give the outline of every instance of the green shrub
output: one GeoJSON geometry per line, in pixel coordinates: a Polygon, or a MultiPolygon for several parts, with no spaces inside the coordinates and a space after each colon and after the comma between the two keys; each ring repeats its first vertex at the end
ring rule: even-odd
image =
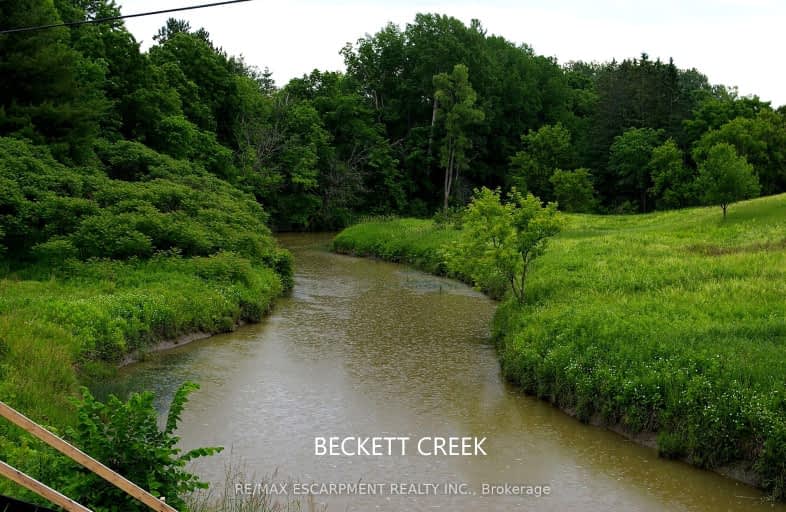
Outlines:
{"type": "Polygon", "coordinates": [[[184,165],[169,158],[140,143],[131,141],[119,141],[111,144],[105,141],[99,141],[96,148],[96,153],[102,163],[107,174],[110,178],[129,181],[139,181],[157,174],[157,169],[166,169],[178,164],[184,165]]]}
{"type": "MultiPolygon", "coordinates": [[[[179,438],[174,434],[189,394],[199,387],[195,384],[186,382],[176,391],[163,430],[158,427],[158,414],[154,406],[152,393],[133,394],[125,403],[111,395],[105,404],[98,401],[84,388],[82,392],[82,399],[77,405],[77,424],[65,431],[69,441],[93,457],[157,497],[165,497],[168,504],[182,510],[185,505],[183,497],[194,490],[208,487],[197,476],[185,470],[185,465],[192,460],[219,452],[222,448],[199,448],[183,453],[177,446],[179,438]]],[[[58,472],[62,481],[58,487],[65,494],[97,511],[148,511],[147,507],[116,487],[66,458],[58,458],[58,472]]]]}
{"type": "MultiPolygon", "coordinates": [[[[253,197],[208,173],[199,166],[159,154],[141,144],[123,141],[113,144],[102,142],[96,148],[105,170],[68,168],[55,161],[45,150],[17,140],[0,137],[0,183],[4,191],[0,199],[0,245],[16,260],[32,260],[45,255],[51,265],[65,259],[53,253],[54,248],[65,249],[64,241],[71,242],[80,258],[106,257],[120,259],[135,257],[148,258],[157,250],[179,249],[184,256],[203,256],[226,250],[254,259],[263,259],[276,249],[266,224],[268,217],[253,197]],[[45,245],[56,240],[60,245],[45,245]]],[[[213,151],[216,142],[208,140],[206,149],[225,172],[231,174],[231,155],[213,151]]]]}
{"type": "Polygon", "coordinates": [[[556,169],[549,180],[553,188],[554,197],[559,206],[562,211],[587,213],[596,209],[597,202],[596,194],[592,182],[592,177],[588,169],[582,168],[571,171],[565,171],[560,169],[556,169]]]}
{"type": "Polygon", "coordinates": [[[440,209],[434,214],[433,219],[435,227],[440,228],[448,228],[461,229],[462,227],[464,213],[464,209],[456,206],[452,206],[447,209],[440,209]]]}
{"type": "Polygon", "coordinates": [[[85,259],[96,257],[105,257],[123,259],[135,256],[140,257],[147,257],[153,253],[153,241],[146,235],[135,229],[134,215],[126,214],[114,215],[108,214],[94,216],[84,220],[73,235],[73,241],[78,250],[81,257],[85,259]]]}
{"type": "Polygon", "coordinates": [[[33,246],[33,253],[37,261],[50,266],[61,266],[66,260],[78,257],[78,251],[71,241],[66,239],[50,239],[49,241],[33,246]]]}

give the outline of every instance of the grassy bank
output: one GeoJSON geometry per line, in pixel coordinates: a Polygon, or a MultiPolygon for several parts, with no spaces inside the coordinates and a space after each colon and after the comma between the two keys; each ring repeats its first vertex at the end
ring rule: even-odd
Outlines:
{"type": "MultiPolygon", "coordinates": [[[[75,412],[70,399],[78,394],[78,387],[91,379],[110,378],[117,364],[128,354],[145,350],[159,342],[193,332],[216,333],[232,330],[240,321],[258,322],[288,282],[288,274],[280,275],[269,267],[229,253],[221,253],[210,257],[183,258],[173,255],[159,255],[149,260],[69,262],[59,271],[45,278],[34,269],[10,274],[0,281],[0,398],[36,420],[60,430],[73,423],[75,412]]],[[[0,457],[34,475],[41,473],[39,452],[26,450],[27,439],[5,422],[0,422],[0,457]]],[[[0,484],[0,493],[16,494],[19,490],[3,480],[0,484]]]]}
{"type": "Polygon", "coordinates": [[[340,253],[369,257],[374,257],[393,262],[407,264],[429,273],[451,277],[468,283],[471,279],[447,267],[441,252],[441,248],[455,240],[457,233],[455,229],[439,227],[431,220],[403,218],[395,219],[371,220],[346,228],[335,237],[332,243],[333,250],[340,253]]]}
{"type": "MultiPolygon", "coordinates": [[[[701,467],[715,468],[729,464],[744,465],[754,473],[760,485],[782,499],[786,493],[786,248],[786,196],[781,195],[735,204],[724,222],[718,208],[701,208],[634,216],[568,215],[566,230],[555,239],[530,276],[528,305],[521,307],[506,301],[499,307],[494,328],[505,376],[527,390],[577,415],[581,419],[621,427],[630,434],[657,433],[658,449],[663,456],[684,458],[701,467]]],[[[442,261],[441,249],[458,235],[455,229],[439,229],[430,221],[405,219],[356,225],[337,235],[334,244],[336,251],[370,255],[416,265],[424,270],[451,273],[442,261]]]]}
{"type": "Polygon", "coordinates": [[[197,331],[211,333],[231,330],[240,321],[258,321],[282,289],[281,278],[271,269],[230,254],[220,254],[215,256],[189,259],[162,255],[146,261],[120,261],[72,262],[56,275],[40,280],[13,274],[0,281],[0,338],[4,377],[0,385],[0,395],[28,413],[53,424],[60,424],[60,416],[68,414],[66,400],[81,374],[86,377],[109,368],[129,353],[147,348],[160,341],[197,331]]]}

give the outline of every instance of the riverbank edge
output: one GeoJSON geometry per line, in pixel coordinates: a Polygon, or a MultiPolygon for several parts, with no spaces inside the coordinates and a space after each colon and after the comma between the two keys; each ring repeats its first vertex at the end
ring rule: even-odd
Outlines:
{"type": "Polygon", "coordinates": [[[229,332],[233,332],[238,328],[245,325],[260,323],[274,310],[277,299],[291,293],[294,285],[293,276],[293,262],[290,258],[286,267],[279,268],[271,267],[278,277],[280,284],[280,291],[271,297],[258,320],[250,320],[242,318],[235,320],[230,329],[215,332],[196,330],[184,333],[172,338],[165,338],[154,341],[136,350],[124,355],[115,368],[119,369],[143,361],[147,355],[179,348],[194,342],[229,332]]]}
{"type": "Polygon", "coordinates": [[[259,320],[249,320],[241,318],[235,320],[230,329],[218,331],[193,330],[174,337],[155,340],[134,351],[124,354],[119,362],[114,366],[119,369],[144,361],[147,356],[155,353],[164,352],[185,346],[194,342],[222,334],[233,332],[238,328],[247,325],[261,323],[275,308],[276,300],[290,293],[292,289],[291,276],[279,276],[281,287],[280,292],[273,296],[263,311],[259,320]]]}
{"type": "MultiPolygon", "coordinates": [[[[157,341],[152,344],[125,355],[117,366],[118,369],[137,363],[144,361],[148,355],[160,352],[164,352],[185,346],[193,342],[234,331],[239,327],[257,322],[248,322],[244,320],[238,320],[229,331],[215,332],[208,332],[199,330],[183,334],[174,338],[164,339],[157,341]]],[[[264,316],[270,315],[274,307],[273,302],[264,316]]]]}
{"type": "MultiPolygon", "coordinates": [[[[335,244],[335,238],[329,249],[335,253],[349,256],[366,258],[406,265],[418,270],[437,276],[449,278],[469,285],[473,284],[471,278],[447,270],[441,261],[431,260],[423,255],[413,257],[404,251],[399,251],[395,257],[386,257],[369,250],[357,250],[347,245],[335,244]]],[[[743,484],[766,492],[753,468],[753,461],[742,461],[710,468],[702,468],[692,463],[688,457],[668,459],[687,464],[697,469],[710,471],[743,484]]],[[[606,422],[598,415],[594,415],[586,423],[594,427],[601,428],[615,433],[623,438],[646,448],[652,449],[662,458],[657,441],[658,432],[643,432],[635,433],[628,430],[620,423],[610,424],[606,422]]],[[[541,397],[537,397],[570,416],[583,423],[575,409],[564,407],[554,401],[541,397]]],[[[500,347],[501,338],[507,334],[498,332],[493,334],[496,339],[494,341],[500,363],[503,363],[500,347]]],[[[500,369],[504,379],[518,388],[524,390],[519,384],[504,376],[504,370],[500,369]]],[[[499,301],[501,297],[490,294],[488,290],[481,290],[493,300],[499,301]]],[[[533,396],[537,394],[526,393],[533,396]]]]}

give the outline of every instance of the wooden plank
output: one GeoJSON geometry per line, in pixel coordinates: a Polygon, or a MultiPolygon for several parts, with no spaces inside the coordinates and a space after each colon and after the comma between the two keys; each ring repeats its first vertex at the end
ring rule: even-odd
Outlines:
{"type": "Polygon", "coordinates": [[[0,415],[83,466],[106,480],[155,511],[160,512],[177,512],[177,510],[152,495],[146,491],[83,452],[42,427],[6,404],[0,401],[0,415]]]}
{"type": "Polygon", "coordinates": [[[92,511],[64,495],[27,475],[2,461],[0,461],[0,475],[5,477],[35,493],[69,512],[92,512],[92,511]]]}

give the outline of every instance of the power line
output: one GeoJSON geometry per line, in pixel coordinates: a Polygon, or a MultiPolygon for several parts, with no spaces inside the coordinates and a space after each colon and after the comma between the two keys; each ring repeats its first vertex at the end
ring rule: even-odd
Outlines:
{"type": "Polygon", "coordinates": [[[252,0],[227,0],[213,3],[177,8],[126,15],[122,15],[100,18],[89,20],[83,20],[45,25],[0,30],[0,34],[5,34],[34,31],[67,26],[77,26],[87,24],[100,23],[130,18],[184,11],[225,5],[251,1],[252,0]]]}

